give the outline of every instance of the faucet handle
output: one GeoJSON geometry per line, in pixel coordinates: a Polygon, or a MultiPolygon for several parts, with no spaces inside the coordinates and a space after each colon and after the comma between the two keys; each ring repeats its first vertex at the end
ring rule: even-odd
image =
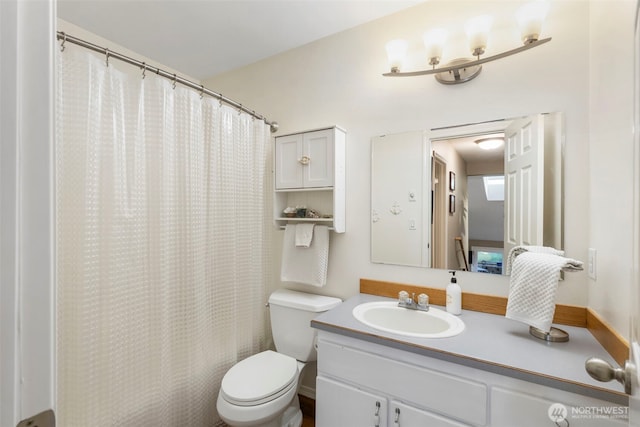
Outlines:
{"type": "Polygon", "coordinates": [[[407,291],[401,290],[398,295],[398,298],[399,304],[405,304],[409,298],[409,295],[407,291]]]}
{"type": "Polygon", "coordinates": [[[418,297],[418,306],[423,307],[428,307],[429,305],[429,298],[427,294],[421,293],[418,297]]]}

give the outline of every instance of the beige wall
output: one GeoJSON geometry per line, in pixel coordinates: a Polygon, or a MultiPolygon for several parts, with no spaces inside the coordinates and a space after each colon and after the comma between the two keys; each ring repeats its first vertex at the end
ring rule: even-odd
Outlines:
{"type": "MultiPolygon", "coordinates": [[[[447,271],[373,264],[369,261],[370,143],[371,136],[554,111],[564,111],[566,122],[565,172],[566,192],[565,248],[568,256],[586,261],[590,227],[589,176],[589,9],[587,1],[561,1],[553,3],[545,33],[554,37],[551,42],[538,48],[486,65],[478,79],[464,85],[446,86],[437,83],[433,77],[389,78],[380,75],[388,70],[384,46],[389,39],[400,37],[412,40],[411,48],[420,51],[421,35],[427,28],[449,22],[459,34],[466,19],[484,12],[496,14],[495,30],[492,34],[492,49],[507,49],[519,43],[512,16],[520,2],[506,1],[489,2],[431,1],[396,14],[301,47],[206,81],[205,85],[225,94],[279,122],[283,134],[337,123],[347,130],[347,233],[332,236],[327,287],[308,290],[346,298],[357,293],[361,277],[444,287],[448,282],[447,271]]],[[[503,295],[508,293],[508,278],[461,273],[459,281],[464,291],[503,295]]],[[[587,274],[581,272],[569,274],[559,290],[559,302],[580,305],[588,303],[587,274]]],[[[280,254],[282,233],[275,231],[275,253],[280,254]]],[[[467,50],[464,40],[453,40],[462,50],[467,50]]],[[[276,277],[270,287],[283,286],[276,277]]],[[[304,286],[286,286],[299,289],[304,286]]]]}
{"type": "Polygon", "coordinates": [[[588,305],[597,311],[624,336],[628,336],[630,316],[631,255],[633,152],[633,33],[635,14],[635,1],[593,1],[591,6],[590,33],[589,41],[591,64],[590,68],[589,105],[590,120],[589,133],[589,185],[590,189],[589,212],[589,247],[597,249],[597,280],[589,280],[588,305]]]}
{"type": "MultiPolygon", "coordinates": [[[[559,288],[559,302],[593,307],[623,335],[628,332],[628,298],[630,278],[631,176],[632,52],[634,1],[609,0],[605,1],[570,0],[554,1],[544,32],[554,41],[536,49],[486,65],[482,73],[474,82],[452,87],[440,85],[430,76],[391,80],[380,75],[388,70],[383,44],[396,36],[411,39],[414,52],[421,52],[421,34],[427,28],[449,22],[452,31],[461,32],[465,19],[486,12],[496,15],[491,50],[507,49],[517,43],[517,32],[510,26],[518,1],[432,1],[203,82],[206,86],[244,104],[281,124],[280,134],[337,124],[347,129],[347,233],[332,236],[329,279],[325,289],[306,289],[346,298],[358,292],[358,279],[363,277],[444,287],[449,280],[446,271],[372,264],[369,260],[370,144],[371,136],[561,110],[565,115],[565,247],[568,256],[586,261],[589,246],[598,249],[598,279],[590,280],[585,272],[569,274],[559,288]]],[[[508,279],[461,273],[459,281],[465,291],[507,295],[508,279]]],[[[101,44],[101,40],[62,21],[59,28],[101,44]]],[[[463,36],[449,44],[460,46],[449,57],[466,56],[463,36]]],[[[275,262],[279,264],[282,232],[275,230],[275,262]]],[[[283,286],[275,276],[271,288],[283,286]]],[[[424,59],[415,55],[415,65],[424,59]]]]}

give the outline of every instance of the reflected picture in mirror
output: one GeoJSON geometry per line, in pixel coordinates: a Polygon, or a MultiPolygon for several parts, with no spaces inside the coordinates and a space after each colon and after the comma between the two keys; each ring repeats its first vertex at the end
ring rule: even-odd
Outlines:
{"type": "MultiPolygon", "coordinates": [[[[541,245],[562,248],[562,113],[548,113],[518,118],[504,119],[487,122],[377,137],[372,139],[372,211],[379,213],[371,226],[371,262],[469,271],[487,274],[503,274],[502,261],[511,248],[518,245],[541,245]],[[382,214],[393,200],[402,204],[408,191],[413,191],[421,202],[420,209],[387,218],[382,214]]],[[[406,203],[407,207],[414,208],[418,206],[406,203]]]]}

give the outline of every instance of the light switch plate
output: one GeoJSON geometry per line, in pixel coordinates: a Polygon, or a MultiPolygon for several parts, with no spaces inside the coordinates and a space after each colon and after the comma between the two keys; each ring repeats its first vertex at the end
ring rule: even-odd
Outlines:
{"type": "Polygon", "coordinates": [[[596,249],[592,248],[589,248],[588,251],[588,267],[587,265],[588,270],[588,274],[591,279],[596,280],[597,278],[597,253],[596,249]]]}

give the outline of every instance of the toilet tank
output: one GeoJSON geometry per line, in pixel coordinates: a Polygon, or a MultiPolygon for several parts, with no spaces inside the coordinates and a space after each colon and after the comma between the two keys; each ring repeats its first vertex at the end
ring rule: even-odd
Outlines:
{"type": "Polygon", "coordinates": [[[269,298],[270,314],[272,333],[276,349],[279,353],[283,353],[303,362],[315,361],[317,357],[315,346],[316,331],[310,325],[311,320],[321,313],[339,305],[342,301],[337,298],[295,291],[281,289],[272,293],[269,298]]]}

